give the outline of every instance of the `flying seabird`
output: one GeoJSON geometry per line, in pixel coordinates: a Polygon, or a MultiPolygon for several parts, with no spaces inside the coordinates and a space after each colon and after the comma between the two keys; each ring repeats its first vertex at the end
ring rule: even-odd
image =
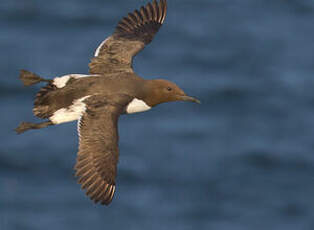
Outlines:
{"type": "Polygon", "coordinates": [[[22,122],[16,130],[18,134],[30,129],[38,129],[71,121],[78,120],[79,149],[75,168],[79,183],[86,193],[95,203],[110,204],[113,198],[116,186],[115,181],[117,172],[118,154],[118,136],[117,123],[120,115],[146,111],[159,104],[174,101],[187,101],[200,103],[198,99],[188,96],[174,83],[162,79],[146,80],[139,76],[133,71],[132,64],[133,57],[151,42],[165,20],[167,8],[167,0],[154,1],[130,13],[119,22],[113,34],[103,41],[97,49],[94,56],[89,64],[89,75],[77,74],[70,74],[54,78],[50,80],[42,78],[35,74],[21,69],[20,78],[26,87],[41,82],[47,82],[46,86],[40,89],[36,96],[33,111],[34,115],[40,118],[49,120],[39,123],[22,122]]]}

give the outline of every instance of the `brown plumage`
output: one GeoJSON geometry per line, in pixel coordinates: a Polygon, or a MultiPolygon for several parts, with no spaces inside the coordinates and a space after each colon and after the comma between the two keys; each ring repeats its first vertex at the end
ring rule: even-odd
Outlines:
{"type": "Polygon", "coordinates": [[[117,165],[119,156],[118,145],[118,119],[121,114],[125,114],[145,111],[161,103],[173,101],[190,101],[200,103],[197,99],[188,96],[174,83],[162,79],[146,80],[135,74],[132,68],[133,57],[151,42],[165,20],[167,8],[167,0],[154,0],[120,20],[113,34],[99,45],[89,66],[91,75],[71,74],[49,80],[44,79],[28,71],[22,70],[20,78],[26,86],[43,81],[49,83],[36,94],[33,111],[37,117],[50,120],[37,124],[22,122],[16,130],[19,134],[30,129],[37,129],[78,119],[79,149],[75,168],[79,183],[93,202],[108,205],[114,197],[116,186],[117,165]]]}
{"type": "Polygon", "coordinates": [[[76,176],[79,177],[79,183],[82,184],[82,188],[86,189],[86,193],[90,198],[96,202],[101,201],[102,204],[109,204],[113,197],[115,186],[115,181],[117,169],[118,157],[118,135],[117,126],[118,118],[123,112],[125,106],[133,99],[127,95],[116,95],[113,97],[108,96],[105,98],[102,96],[94,96],[86,100],[87,107],[86,111],[79,121],[78,125],[79,133],[79,149],[76,166],[76,176]]]}
{"type": "Polygon", "coordinates": [[[159,4],[154,0],[153,3],[148,3],[145,7],[141,7],[140,11],[136,10],[132,13],[129,13],[128,16],[119,21],[114,33],[102,43],[91,62],[89,65],[91,74],[97,74],[117,72],[133,72],[132,65],[132,58],[153,40],[154,36],[158,31],[163,23],[166,16],[167,6],[166,0],[160,0],[159,4]]]}

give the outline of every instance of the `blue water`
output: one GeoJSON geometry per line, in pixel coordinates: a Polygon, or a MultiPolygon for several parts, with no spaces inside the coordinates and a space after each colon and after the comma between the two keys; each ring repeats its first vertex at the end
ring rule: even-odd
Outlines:
{"type": "Polygon", "coordinates": [[[314,82],[313,78],[314,68],[314,0],[264,0],[260,1],[244,0],[229,1],[225,0],[169,0],[169,11],[164,25],[152,43],[136,57],[134,67],[138,74],[147,78],[164,78],[174,81],[188,93],[201,99],[202,105],[187,103],[172,103],[161,105],[146,113],[121,117],[119,125],[120,139],[120,160],[116,194],[110,207],[94,205],[82,192],[73,175],[73,171],[78,143],[75,123],[67,124],[28,132],[19,137],[12,131],[21,120],[38,122],[31,112],[33,99],[39,86],[25,88],[18,79],[19,69],[27,69],[46,77],[60,76],[69,73],[87,73],[89,61],[99,43],[109,35],[120,18],[147,1],[57,0],[44,2],[39,0],[12,0],[0,2],[0,109],[0,230],[83,229],[186,229],[293,230],[314,229],[314,82]]]}

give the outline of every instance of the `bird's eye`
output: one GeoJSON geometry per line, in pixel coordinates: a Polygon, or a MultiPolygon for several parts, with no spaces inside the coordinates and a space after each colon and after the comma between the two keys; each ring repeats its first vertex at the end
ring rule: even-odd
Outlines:
{"type": "Polygon", "coordinates": [[[170,91],[173,89],[171,87],[167,87],[167,90],[170,91]]]}

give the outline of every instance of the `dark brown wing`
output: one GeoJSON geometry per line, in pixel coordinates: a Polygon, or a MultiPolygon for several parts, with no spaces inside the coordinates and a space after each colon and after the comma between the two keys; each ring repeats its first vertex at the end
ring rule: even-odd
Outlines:
{"type": "Polygon", "coordinates": [[[115,190],[115,180],[117,171],[118,155],[118,133],[117,124],[119,116],[122,112],[123,113],[125,106],[133,99],[126,95],[115,95],[111,97],[104,97],[99,95],[97,96],[93,96],[85,100],[86,106],[86,111],[82,116],[78,123],[79,143],[79,150],[75,167],[77,177],[79,177],[78,181],[81,185],[82,189],[85,189],[87,194],[95,203],[100,202],[107,205],[112,201],[115,190]]]}
{"type": "Polygon", "coordinates": [[[133,13],[129,13],[128,16],[119,21],[114,33],[108,38],[100,44],[95,53],[95,56],[89,65],[91,74],[113,73],[120,72],[133,72],[132,65],[132,61],[133,57],[152,41],[154,36],[158,31],[163,23],[166,15],[167,7],[167,0],[160,0],[158,4],[156,0],[153,0],[152,3],[148,3],[145,7],[141,7],[139,11],[135,10],[133,13]]]}

